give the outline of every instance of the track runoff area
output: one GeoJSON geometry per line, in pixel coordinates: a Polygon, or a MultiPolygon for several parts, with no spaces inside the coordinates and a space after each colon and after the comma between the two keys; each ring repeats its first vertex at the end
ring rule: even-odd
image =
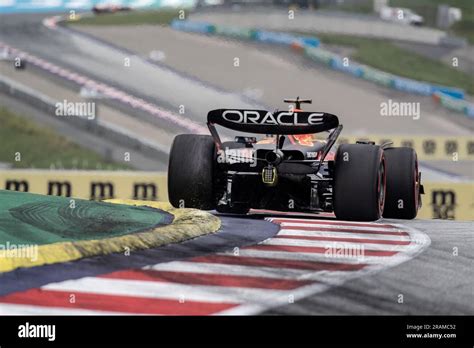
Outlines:
{"type": "Polygon", "coordinates": [[[172,315],[258,314],[270,308],[292,303],[310,295],[321,292],[355,278],[383,270],[409,260],[424,250],[430,243],[429,237],[423,233],[405,226],[393,224],[343,222],[330,220],[314,220],[284,217],[266,219],[280,227],[276,235],[257,244],[232,249],[226,252],[198,256],[183,260],[152,264],[139,268],[130,268],[103,274],[47,284],[41,287],[13,293],[0,297],[0,313],[30,315],[135,314],[172,315]],[[68,301],[72,293],[76,301],[68,301]]]}

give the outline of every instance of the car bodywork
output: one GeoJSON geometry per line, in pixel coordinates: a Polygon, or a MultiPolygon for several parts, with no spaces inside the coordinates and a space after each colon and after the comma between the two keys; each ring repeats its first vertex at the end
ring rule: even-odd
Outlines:
{"type": "Polygon", "coordinates": [[[215,142],[218,155],[217,161],[218,173],[216,183],[217,187],[215,191],[218,195],[218,209],[225,210],[226,206],[235,207],[278,210],[283,211],[333,211],[332,188],[334,164],[334,152],[333,147],[343,127],[335,115],[319,112],[305,112],[300,109],[301,100],[286,100],[297,103],[296,108],[289,111],[277,111],[273,113],[262,110],[219,109],[210,111],[208,115],[208,126],[215,142]],[[266,135],[258,142],[255,137],[236,137],[234,141],[222,142],[216,129],[216,124],[233,130],[266,135]],[[312,133],[329,132],[326,139],[316,139],[312,133]]]}

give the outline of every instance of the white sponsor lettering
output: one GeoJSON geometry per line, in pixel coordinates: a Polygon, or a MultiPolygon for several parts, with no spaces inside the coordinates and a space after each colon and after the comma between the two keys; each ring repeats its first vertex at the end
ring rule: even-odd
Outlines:
{"type": "Polygon", "coordinates": [[[275,114],[268,112],[262,117],[258,111],[250,110],[241,111],[237,110],[225,110],[222,115],[223,119],[230,122],[241,124],[270,125],[293,126],[302,126],[315,125],[323,123],[323,113],[312,113],[307,116],[307,120],[305,120],[296,112],[280,112],[275,114]]]}

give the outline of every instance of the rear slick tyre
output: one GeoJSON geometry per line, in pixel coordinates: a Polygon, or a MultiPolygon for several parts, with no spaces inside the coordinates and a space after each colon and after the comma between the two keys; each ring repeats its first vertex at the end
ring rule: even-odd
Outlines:
{"type": "Polygon", "coordinates": [[[420,188],[417,157],[416,153],[412,148],[406,147],[389,148],[384,151],[386,163],[387,177],[386,199],[383,217],[387,218],[404,219],[413,219],[416,217],[420,203],[420,188]]]}
{"type": "Polygon", "coordinates": [[[386,182],[384,153],[380,146],[368,144],[344,144],[339,146],[336,154],[335,163],[334,186],[333,198],[334,200],[334,212],[337,218],[341,220],[358,221],[374,221],[379,219],[382,215],[385,199],[385,186],[386,182]]]}
{"type": "Polygon", "coordinates": [[[214,162],[216,155],[214,142],[211,136],[203,135],[185,134],[176,136],[171,147],[168,170],[168,194],[170,202],[175,208],[195,208],[205,210],[210,210],[215,209],[216,201],[214,197],[213,186],[213,180],[214,162]]]}

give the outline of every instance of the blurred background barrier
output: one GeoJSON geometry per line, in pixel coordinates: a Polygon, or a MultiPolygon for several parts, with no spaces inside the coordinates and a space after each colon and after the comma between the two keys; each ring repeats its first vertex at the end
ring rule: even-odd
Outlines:
{"type": "Polygon", "coordinates": [[[392,85],[395,89],[406,92],[428,96],[432,94],[432,87],[430,84],[409,79],[405,78],[397,77],[392,77],[392,85]]]}
{"type": "Polygon", "coordinates": [[[474,105],[471,104],[466,107],[466,115],[469,117],[474,118],[474,105]]]}
{"type": "Polygon", "coordinates": [[[192,32],[209,34],[215,32],[215,28],[212,24],[204,22],[187,21],[181,20],[173,20],[171,24],[171,28],[178,30],[192,32]]]}
{"type": "Polygon", "coordinates": [[[309,58],[317,62],[325,64],[334,69],[348,73],[357,77],[360,77],[384,86],[411,93],[429,96],[435,93],[442,93],[454,99],[465,99],[465,93],[462,89],[450,87],[435,85],[429,83],[401,77],[361,64],[356,63],[348,60],[344,64],[344,58],[338,55],[318,47],[305,47],[304,52],[309,58]]]}
{"type": "Polygon", "coordinates": [[[329,65],[332,69],[341,71],[352,75],[358,77],[362,77],[363,73],[363,69],[362,66],[356,63],[348,64],[345,63],[344,60],[339,57],[334,57],[336,58],[332,58],[329,65]]]}
{"type": "Polygon", "coordinates": [[[255,30],[255,40],[266,43],[279,44],[288,45],[290,46],[294,44],[298,44],[302,46],[305,45],[312,47],[316,47],[319,46],[319,41],[315,38],[294,35],[286,33],[277,32],[260,30],[255,30]]]}
{"type": "Polygon", "coordinates": [[[334,54],[328,51],[321,49],[317,49],[319,48],[305,46],[303,51],[305,55],[309,57],[311,59],[320,63],[330,65],[331,62],[333,58],[334,54]]]}
{"type": "Polygon", "coordinates": [[[0,188],[10,190],[27,192],[40,194],[99,200],[116,198],[125,199],[150,200],[167,201],[167,183],[165,173],[159,172],[127,171],[88,171],[66,170],[33,170],[13,169],[11,170],[1,170],[0,175],[0,188]]]}
{"type": "Polygon", "coordinates": [[[457,112],[462,113],[469,117],[474,118],[474,105],[464,100],[460,99],[454,97],[449,94],[440,91],[433,93],[433,99],[437,102],[444,107],[457,112]]]}
{"type": "MultiPolygon", "coordinates": [[[[218,35],[235,38],[253,40],[264,43],[286,45],[295,48],[302,48],[303,53],[312,60],[326,65],[333,69],[388,87],[409,93],[428,96],[440,93],[453,99],[463,100],[465,97],[465,91],[459,88],[437,85],[425,82],[402,77],[392,74],[354,62],[337,54],[328,51],[320,47],[320,41],[317,37],[300,36],[282,32],[262,30],[254,28],[247,28],[232,26],[216,25],[206,22],[200,22],[176,19],[171,22],[171,27],[177,30],[218,35]]],[[[450,109],[467,114],[465,108],[457,108],[451,107],[447,101],[439,104],[450,109]]],[[[465,102],[470,113],[474,109],[473,105],[465,102]]]]}
{"type": "Polygon", "coordinates": [[[387,142],[393,142],[393,146],[402,146],[411,147],[416,150],[419,160],[424,161],[431,160],[462,161],[467,160],[471,161],[474,160],[474,139],[468,136],[454,136],[452,137],[444,136],[385,136],[369,135],[361,137],[341,135],[338,141],[339,144],[346,143],[353,143],[360,140],[368,140],[375,141],[376,144],[383,144],[387,142]]]}
{"type": "Polygon", "coordinates": [[[291,46],[291,45],[296,44],[303,46],[315,47],[319,46],[320,42],[317,38],[295,35],[287,33],[261,30],[250,28],[245,28],[233,26],[217,26],[206,22],[202,22],[174,19],[170,25],[173,29],[190,32],[213,34],[230,37],[253,40],[265,43],[285,45],[291,46]]]}
{"type": "Polygon", "coordinates": [[[465,97],[465,93],[463,90],[459,89],[452,88],[448,88],[441,86],[432,85],[432,93],[442,93],[456,99],[464,99],[465,97]]]}
{"type": "MultiPolygon", "coordinates": [[[[162,172],[98,171],[48,170],[5,170],[0,173],[0,188],[4,189],[41,194],[62,196],[78,198],[99,200],[115,198],[126,199],[167,201],[167,181],[166,174],[162,172]]],[[[427,219],[441,219],[474,220],[474,184],[461,182],[423,182],[425,190],[422,210],[417,217],[427,219]]]]}
{"type": "Polygon", "coordinates": [[[417,217],[421,219],[441,219],[464,220],[474,220],[474,183],[454,183],[432,182],[422,183],[424,184],[425,194],[422,199],[423,205],[421,210],[417,217]]]}
{"type": "Polygon", "coordinates": [[[219,26],[215,27],[215,34],[222,36],[241,39],[251,40],[255,38],[256,32],[255,30],[251,29],[237,27],[231,26],[219,26]]]}
{"type": "Polygon", "coordinates": [[[363,71],[363,73],[361,77],[364,79],[375,83],[386,87],[391,87],[392,81],[392,75],[373,68],[367,67],[369,66],[364,66],[363,71]]]}

